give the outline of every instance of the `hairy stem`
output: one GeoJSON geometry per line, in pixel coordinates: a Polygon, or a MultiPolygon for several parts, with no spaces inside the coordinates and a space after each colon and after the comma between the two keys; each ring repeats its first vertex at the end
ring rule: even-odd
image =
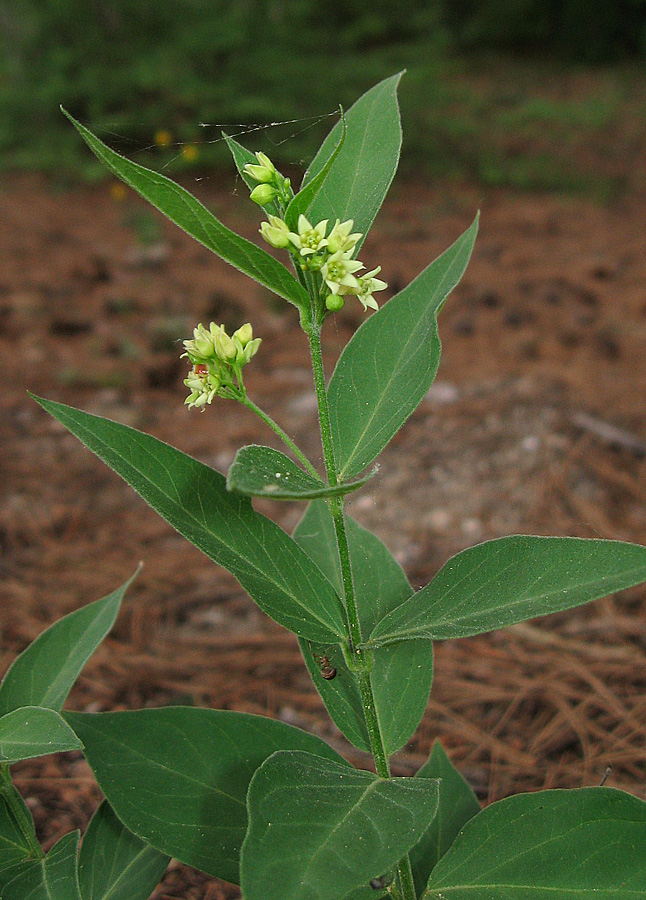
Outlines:
{"type": "Polygon", "coordinates": [[[36,837],[32,819],[22,798],[11,780],[8,764],[1,764],[0,769],[0,796],[5,802],[11,817],[20,831],[29,847],[32,858],[40,859],[44,858],[44,853],[36,837]]]}
{"type": "Polygon", "coordinates": [[[279,425],[247,396],[239,401],[254,413],[278,435],[285,444],[299,460],[304,466],[310,474],[317,478],[320,477],[318,473],[310,461],[295,443],[279,425]]]}
{"type": "MultiPolygon", "coordinates": [[[[365,650],[361,649],[362,637],[353,579],[345,519],[344,500],[343,496],[332,498],[328,503],[333,518],[342,573],[350,642],[350,648],[361,695],[364,715],[377,774],[384,779],[390,777],[390,768],[380,728],[365,650]]],[[[309,321],[305,329],[308,336],[319,412],[319,418],[326,473],[330,485],[336,486],[339,482],[333,445],[331,425],[320,339],[320,324],[309,321]]],[[[398,865],[399,884],[402,900],[416,900],[416,897],[409,858],[405,856],[398,865]]],[[[310,294],[312,302],[312,319],[316,319],[315,303],[319,299],[310,294]]]]}

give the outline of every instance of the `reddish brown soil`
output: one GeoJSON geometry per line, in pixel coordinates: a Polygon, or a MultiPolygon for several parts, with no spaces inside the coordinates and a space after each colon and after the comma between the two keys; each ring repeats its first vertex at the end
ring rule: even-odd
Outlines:
{"type": "MultiPolygon", "coordinates": [[[[135,219],[144,208],[135,197],[121,198],[108,186],[60,191],[26,176],[5,182],[0,195],[0,419],[2,590],[0,670],[53,619],[112,590],[145,561],[113,633],[87,666],[69,701],[70,709],[101,710],[187,702],[272,715],[324,735],[359,765],[367,763],[331,725],[300,660],[296,641],[260,613],[232,579],[173,532],[132,491],[35,405],[25,389],[143,428],[224,471],[242,442],[272,442],[272,435],[246,411],[221,400],[203,414],[186,411],[178,342],[199,321],[215,320],[234,327],[249,319],[265,342],[248,371],[248,391],[317,457],[315,408],[305,348],[293,312],[171,226],[161,223],[160,243],[148,247],[140,239],[149,222],[135,219]]],[[[380,475],[352,499],[351,511],[390,544],[416,586],[425,583],[451,554],[483,539],[521,531],[646,541],[646,265],[643,200],[606,209],[580,199],[539,198],[441,185],[432,189],[403,185],[394,191],[362,256],[367,264],[380,264],[392,288],[401,287],[463,230],[481,205],[483,227],[469,271],[440,317],[445,350],[438,380],[407,426],[382,456],[380,475]],[[600,421],[624,430],[613,438],[598,433],[600,421]]],[[[437,734],[485,803],[526,788],[596,785],[612,765],[609,783],[644,797],[646,778],[646,682],[645,591],[642,587],[572,612],[498,633],[438,646],[434,692],[420,729],[393,765],[399,773],[413,773],[437,734]]],[[[84,760],[67,754],[14,767],[47,847],[71,827],[84,826],[99,796],[84,760]]],[[[237,896],[236,891],[176,865],[155,897],[200,900],[237,896]]],[[[241,199],[209,180],[191,185],[228,223],[253,238],[256,224],[241,199]]],[[[363,315],[352,303],[326,328],[325,343],[329,365],[363,315]]],[[[262,504],[287,529],[298,521],[298,506],[262,504]]]]}

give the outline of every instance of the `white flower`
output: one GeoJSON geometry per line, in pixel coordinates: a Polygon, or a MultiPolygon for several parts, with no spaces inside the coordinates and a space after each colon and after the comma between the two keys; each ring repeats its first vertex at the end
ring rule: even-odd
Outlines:
{"type": "Polygon", "coordinates": [[[387,283],[382,280],[375,277],[381,270],[379,266],[357,279],[359,286],[358,290],[351,290],[350,293],[355,294],[363,306],[364,311],[369,307],[375,310],[379,308],[372,295],[375,292],[383,290],[387,287],[387,283]]]}
{"type": "Polygon", "coordinates": [[[298,233],[290,232],[288,237],[291,241],[299,250],[301,255],[304,256],[315,253],[326,246],[328,242],[325,237],[328,220],[323,220],[313,227],[305,216],[301,214],[298,219],[297,228],[298,233]]]}
{"type": "Polygon", "coordinates": [[[342,223],[337,218],[328,238],[328,250],[332,255],[340,251],[344,253],[353,249],[360,238],[363,237],[361,233],[351,233],[354,223],[352,219],[342,223]]]}
{"type": "Polygon", "coordinates": [[[329,257],[321,268],[321,273],[330,290],[334,295],[352,293],[358,293],[360,289],[360,283],[354,273],[364,268],[362,263],[349,257],[351,252],[345,253],[339,251],[329,257]]]}

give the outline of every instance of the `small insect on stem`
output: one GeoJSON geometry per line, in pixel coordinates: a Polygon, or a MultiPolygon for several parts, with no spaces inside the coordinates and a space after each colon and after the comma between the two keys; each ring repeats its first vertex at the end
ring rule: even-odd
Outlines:
{"type": "Polygon", "coordinates": [[[387,873],[377,878],[370,879],[370,887],[374,890],[381,890],[387,888],[393,882],[394,878],[391,873],[387,873]]]}
{"type": "Polygon", "coordinates": [[[327,654],[318,654],[314,652],[311,642],[309,642],[310,650],[314,659],[320,668],[320,673],[323,679],[328,680],[334,679],[337,675],[337,669],[333,666],[331,664],[327,654]]]}
{"type": "Polygon", "coordinates": [[[200,375],[204,375],[208,374],[208,367],[204,364],[195,364],[193,368],[194,369],[194,373],[200,375]]]}

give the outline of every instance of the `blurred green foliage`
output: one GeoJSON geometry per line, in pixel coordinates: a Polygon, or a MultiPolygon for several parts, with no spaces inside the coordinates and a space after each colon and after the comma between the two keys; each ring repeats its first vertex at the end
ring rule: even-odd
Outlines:
{"type": "Polygon", "coordinates": [[[58,110],[60,103],[116,149],[173,173],[231,163],[219,132],[224,128],[254,149],[264,149],[280,163],[305,163],[330,126],[339,102],[346,106],[375,81],[405,67],[410,71],[402,83],[402,112],[408,126],[404,168],[523,186],[568,186],[579,177],[578,164],[571,173],[552,147],[566,145],[574,127],[580,138],[615,126],[618,112],[632,102],[636,84],[631,74],[612,74],[600,94],[555,95],[551,87],[564,69],[558,59],[599,60],[640,54],[646,34],[646,0],[460,0],[347,0],[342,4],[277,0],[0,0],[0,169],[25,168],[92,178],[104,177],[104,169],[89,156],[58,110]],[[535,136],[538,154],[533,161],[515,157],[519,132],[535,136]],[[489,56],[494,52],[522,52],[514,61],[489,56]],[[288,123],[245,136],[245,131],[276,122],[288,123]]]}
{"type": "Polygon", "coordinates": [[[443,2],[443,21],[453,36],[462,46],[504,50],[516,52],[528,50],[552,55],[565,60],[590,63],[605,63],[646,54],[646,0],[500,0],[490,3],[479,0],[461,0],[457,3],[443,2]]]}

